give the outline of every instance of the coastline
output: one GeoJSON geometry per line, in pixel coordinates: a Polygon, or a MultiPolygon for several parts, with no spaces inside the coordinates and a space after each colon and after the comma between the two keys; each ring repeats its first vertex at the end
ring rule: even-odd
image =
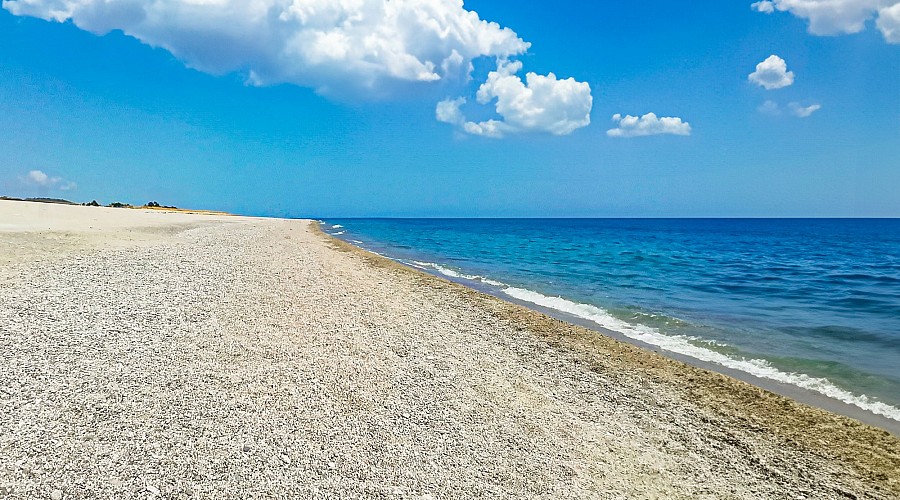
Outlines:
{"type": "Polygon", "coordinates": [[[871,475],[871,479],[889,479],[892,492],[900,493],[900,428],[895,421],[799,388],[764,380],[746,373],[717,366],[681,355],[660,354],[658,350],[610,330],[590,325],[584,320],[528,303],[494,295],[448,278],[410,267],[384,256],[375,254],[323,231],[319,223],[313,222],[313,230],[343,251],[359,255],[372,265],[414,274],[427,286],[466,296],[478,306],[497,314],[520,328],[530,330],[553,345],[575,351],[588,363],[607,370],[611,364],[620,370],[623,364],[640,371],[655,382],[667,384],[672,390],[685,392],[689,398],[701,401],[736,427],[750,428],[757,432],[768,432],[778,439],[797,444],[828,456],[839,457],[862,470],[881,470],[871,475]],[[797,398],[778,393],[779,389],[785,392],[794,391],[797,398]]]}
{"type": "Polygon", "coordinates": [[[900,436],[900,409],[894,404],[866,397],[867,392],[858,392],[839,385],[828,379],[775,367],[766,363],[765,358],[746,360],[743,356],[723,355],[718,352],[673,341],[690,334],[676,332],[673,340],[664,329],[658,333],[653,327],[635,328],[589,303],[573,302],[565,296],[557,297],[556,292],[544,290],[540,292],[526,284],[511,285],[497,281],[497,275],[483,269],[459,268],[455,258],[444,259],[436,254],[417,254],[409,247],[401,245],[402,252],[386,243],[375,240],[364,242],[353,239],[361,236],[343,236],[347,231],[339,224],[332,232],[327,222],[321,228],[327,235],[414,269],[547,315],[557,319],[593,330],[601,334],[691,365],[729,376],[809,405],[849,417],[900,436]]]}
{"type": "Polygon", "coordinates": [[[8,410],[0,416],[0,493],[11,498],[69,497],[325,497],[458,498],[462,497],[697,498],[897,497],[900,493],[900,440],[889,433],[770,393],[727,376],[699,369],[377,256],[322,233],[313,221],[55,208],[13,218],[0,201],[1,241],[21,250],[0,263],[0,339],[7,347],[8,362],[0,366],[0,400],[8,410]]]}

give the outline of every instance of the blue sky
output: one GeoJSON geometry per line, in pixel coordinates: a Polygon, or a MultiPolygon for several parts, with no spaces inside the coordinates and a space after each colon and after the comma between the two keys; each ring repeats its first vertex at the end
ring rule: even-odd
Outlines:
{"type": "MultiPolygon", "coordinates": [[[[399,25],[361,24],[349,36],[379,33],[386,48],[402,36],[408,52],[433,65],[424,70],[405,55],[364,54],[364,63],[327,51],[312,53],[285,42],[312,23],[320,29],[331,19],[302,17],[275,36],[271,27],[234,25],[213,10],[184,14],[185,0],[165,0],[172,10],[139,21],[121,10],[57,10],[69,0],[6,0],[0,20],[0,194],[139,203],[149,201],[259,215],[335,217],[360,216],[900,216],[900,3],[884,0],[880,10],[860,11],[854,19],[828,10],[830,0],[821,0],[821,10],[802,10],[796,0],[751,7],[751,2],[559,2],[467,1],[463,8],[441,0],[421,2],[443,6],[437,23],[471,19],[468,10],[509,30],[474,23],[455,46],[434,42],[400,17],[399,25]],[[784,61],[786,73],[765,65],[757,74],[775,87],[768,89],[747,77],[772,54],[784,61]],[[436,118],[436,105],[464,97],[459,113],[436,118]],[[645,120],[647,112],[672,121],[645,120]],[[478,103],[479,87],[488,99],[478,103]]],[[[231,0],[215,0],[202,8],[226,9],[231,0]]],[[[286,4],[277,0],[253,0],[263,6],[286,4]]]]}

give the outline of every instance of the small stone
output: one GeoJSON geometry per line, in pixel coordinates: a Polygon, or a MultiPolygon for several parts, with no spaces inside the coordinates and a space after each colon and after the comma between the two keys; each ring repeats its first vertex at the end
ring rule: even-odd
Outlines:
{"type": "Polygon", "coordinates": [[[329,462],[328,464],[330,469],[334,470],[336,466],[335,462],[329,462]]]}
{"type": "Polygon", "coordinates": [[[148,492],[155,496],[159,496],[160,494],[160,490],[154,486],[152,485],[147,485],[145,489],[148,492]]]}
{"type": "Polygon", "coordinates": [[[242,448],[242,451],[246,453],[246,452],[250,452],[252,449],[250,445],[249,444],[245,444],[242,448]]]}
{"type": "Polygon", "coordinates": [[[287,464],[291,463],[291,458],[286,454],[282,454],[281,453],[280,458],[285,464],[287,464]]]}
{"type": "Polygon", "coordinates": [[[51,500],[61,500],[63,497],[63,492],[58,489],[54,489],[50,494],[50,496],[51,500]]]}

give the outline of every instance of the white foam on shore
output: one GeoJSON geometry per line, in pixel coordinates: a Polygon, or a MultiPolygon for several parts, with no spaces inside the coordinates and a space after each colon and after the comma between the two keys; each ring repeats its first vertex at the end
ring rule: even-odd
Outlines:
{"type": "Polygon", "coordinates": [[[422,269],[429,269],[434,270],[444,275],[455,278],[477,281],[490,285],[500,287],[504,287],[508,285],[479,275],[470,275],[462,273],[438,264],[429,262],[411,261],[411,264],[422,269]]]}
{"type": "Polygon", "coordinates": [[[332,234],[335,235],[341,235],[346,233],[346,231],[339,231],[335,233],[332,234]]]}
{"type": "Polygon", "coordinates": [[[797,386],[858,407],[876,414],[895,420],[900,421],[900,409],[884,403],[870,400],[866,395],[856,395],[838,387],[825,378],[813,377],[805,374],[784,372],[772,366],[768,361],[761,359],[736,359],[723,354],[691,343],[688,336],[666,335],[649,326],[628,323],[613,316],[601,308],[588,304],[576,303],[560,297],[551,297],[530,290],[512,287],[506,287],[503,292],[513,298],[570,314],[590,321],[604,328],[618,332],[628,337],[662,349],[751,374],[758,377],[797,386]]]}

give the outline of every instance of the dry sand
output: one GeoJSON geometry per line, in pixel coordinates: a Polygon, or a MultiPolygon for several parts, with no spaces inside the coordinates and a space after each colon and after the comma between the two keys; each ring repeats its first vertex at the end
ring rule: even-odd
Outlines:
{"type": "Polygon", "coordinates": [[[900,498],[900,440],[888,433],[680,363],[410,269],[329,239],[308,222],[0,202],[0,346],[0,496],[18,498],[466,497],[709,498],[900,498]]]}

